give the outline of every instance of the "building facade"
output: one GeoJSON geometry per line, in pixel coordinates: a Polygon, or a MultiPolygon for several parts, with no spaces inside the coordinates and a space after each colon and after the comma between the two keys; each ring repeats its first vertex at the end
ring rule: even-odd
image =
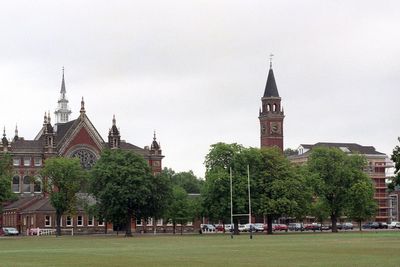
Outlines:
{"type": "MultiPolygon", "coordinates": [[[[76,119],[70,120],[71,111],[68,106],[64,76],[63,72],[60,94],[58,101],[58,106],[54,113],[56,122],[52,124],[50,113],[44,113],[43,123],[39,128],[38,133],[34,139],[30,140],[20,137],[17,128],[12,139],[7,138],[5,128],[0,145],[0,153],[7,153],[11,154],[14,174],[11,185],[12,191],[18,195],[19,199],[15,202],[5,206],[3,210],[2,220],[3,226],[14,226],[24,233],[28,228],[43,227],[54,227],[55,217],[55,209],[50,205],[49,198],[42,193],[42,180],[40,173],[46,159],[57,156],[66,157],[76,157],[80,159],[82,166],[86,169],[90,169],[99,158],[102,151],[106,148],[128,150],[138,153],[146,159],[154,175],[161,172],[164,155],[154,133],[153,139],[150,146],[142,148],[122,140],[120,132],[117,126],[115,116],[112,119],[112,123],[108,135],[108,141],[104,141],[86,114],[85,103],[82,97],[80,112],[76,119]]],[[[104,228],[103,224],[84,214],[83,209],[78,209],[78,214],[73,216],[64,216],[62,222],[63,227],[75,227],[78,232],[90,228],[95,230],[99,227],[104,228]]]]}
{"type": "Polygon", "coordinates": [[[353,143],[325,143],[321,142],[312,145],[308,144],[301,144],[298,149],[298,155],[290,156],[289,159],[296,164],[303,164],[307,162],[313,148],[320,146],[331,147],[337,148],[348,154],[359,154],[365,156],[367,161],[367,165],[364,171],[371,179],[375,189],[374,198],[378,205],[378,210],[375,219],[380,222],[387,222],[391,221],[391,211],[386,180],[386,170],[393,165],[386,154],[379,152],[372,146],[364,146],[353,143]]]}

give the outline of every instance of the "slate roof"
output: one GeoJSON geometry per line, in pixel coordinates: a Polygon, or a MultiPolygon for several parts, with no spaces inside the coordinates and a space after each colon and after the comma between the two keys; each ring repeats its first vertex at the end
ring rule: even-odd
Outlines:
{"type": "Polygon", "coordinates": [[[58,123],[57,126],[57,131],[55,139],[56,144],[57,143],[61,140],[62,140],[65,135],[66,135],[68,131],[74,124],[77,120],[77,119],[64,123],[58,123]]]}
{"type": "Polygon", "coordinates": [[[349,150],[351,154],[352,153],[366,154],[373,155],[384,155],[386,154],[376,151],[375,147],[371,146],[363,146],[356,143],[337,143],[323,142],[319,142],[313,145],[307,144],[301,144],[301,146],[307,149],[311,149],[315,147],[322,146],[329,147],[333,147],[341,149],[345,148],[349,150]]]}
{"type": "Polygon", "coordinates": [[[31,205],[22,210],[21,213],[32,212],[38,211],[47,212],[55,212],[55,210],[53,206],[51,205],[50,200],[48,197],[43,197],[43,198],[31,205]]]}
{"type": "Polygon", "coordinates": [[[270,68],[269,71],[266,85],[263,98],[264,97],[279,97],[279,95],[272,68],[270,68]]]}
{"type": "Polygon", "coordinates": [[[19,139],[14,142],[11,143],[11,148],[13,152],[25,152],[23,153],[30,152],[34,152],[41,153],[43,148],[43,144],[41,139],[37,140],[29,140],[19,139]]]}
{"type": "Polygon", "coordinates": [[[17,200],[4,207],[4,210],[8,210],[13,209],[20,208],[26,205],[29,205],[30,202],[33,202],[39,198],[38,196],[31,196],[27,197],[21,197],[17,200]]]}

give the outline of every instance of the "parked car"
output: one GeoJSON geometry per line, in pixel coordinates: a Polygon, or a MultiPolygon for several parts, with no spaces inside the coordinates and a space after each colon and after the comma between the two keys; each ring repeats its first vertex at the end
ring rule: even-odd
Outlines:
{"type": "Polygon", "coordinates": [[[287,233],[288,229],[288,226],[285,224],[276,224],[274,230],[275,231],[286,231],[287,233]]]}
{"type": "Polygon", "coordinates": [[[377,223],[379,224],[379,229],[388,229],[388,224],[385,222],[381,222],[377,223]]]}
{"type": "Polygon", "coordinates": [[[321,229],[321,225],[317,223],[313,223],[311,224],[305,224],[304,226],[304,230],[311,231],[316,231],[321,229]]]}
{"type": "Polygon", "coordinates": [[[321,225],[321,230],[324,230],[322,231],[326,230],[325,231],[330,230],[331,230],[331,225],[321,225]]]}
{"type": "Polygon", "coordinates": [[[224,228],[226,232],[229,232],[233,231],[234,227],[233,223],[232,225],[230,224],[225,224],[224,228]]]}
{"type": "Polygon", "coordinates": [[[299,223],[289,223],[288,228],[291,231],[303,231],[304,229],[303,224],[299,223]]]}
{"type": "MultiPolygon", "coordinates": [[[[265,224],[263,225],[264,231],[268,231],[268,224],[265,224]]],[[[272,231],[275,231],[276,224],[272,224],[272,231]]]]}
{"type": "Polygon", "coordinates": [[[202,224],[201,227],[202,231],[205,232],[215,232],[216,230],[215,226],[211,224],[202,224]]]}
{"type": "Polygon", "coordinates": [[[342,226],[341,229],[344,230],[353,230],[353,224],[350,222],[345,222],[347,223],[344,223],[340,226],[342,226]]]}
{"type": "Polygon", "coordinates": [[[400,228],[400,222],[397,222],[395,226],[395,228],[400,228]]]}
{"type": "Polygon", "coordinates": [[[17,229],[12,227],[3,227],[4,236],[5,235],[9,236],[14,235],[18,235],[19,233],[17,229]]]}
{"type": "Polygon", "coordinates": [[[215,226],[216,231],[221,232],[225,231],[224,230],[224,225],[220,224],[216,225],[215,226]]]}
{"type": "Polygon", "coordinates": [[[240,232],[244,232],[246,228],[245,225],[241,224],[239,224],[238,228],[240,232]]]}
{"type": "Polygon", "coordinates": [[[392,221],[388,226],[389,229],[393,229],[397,227],[396,226],[398,223],[400,226],[400,222],[394,221],[392,221]]]}
{"type": "Polygon", "coordinates": [[[379,229],[379,223],[377,222],[369,222],[363,225],[362,226],[363,229],[379,229]]]}
{"type": "Polygon", "coordinates": [[[255,223],[254,226],[254,230],[257,232],[263,232],[264,230],[264,225],[261,223],[255,223]]]}

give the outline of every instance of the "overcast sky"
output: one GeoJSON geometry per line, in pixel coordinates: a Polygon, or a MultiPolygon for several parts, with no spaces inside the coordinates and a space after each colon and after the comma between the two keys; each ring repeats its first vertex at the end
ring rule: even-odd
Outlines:
{"type": "Polygon", "coordinates": [[[349,142],[375,146],[378,151],[391,154],[400,133],[399,112],[400,84],[400,1],[295,1],[291,0],[257,1],[212,0],[208,1],[171,0],[167,1],[28,1],[3,1],[0,10],[0,125],[5,125],[8,137],[13,137],[16,122],[21,136],[32,140],[42,126],[44,112],[50,109],[53,121],[61,84],[62,66],[65,66],[66,87],[73,120],[79,115],[80,99],[84,96],[87,114],[105,140],[114,114],[123,139],[141,147],[151,144],[154,129],[165,155],[164,165],[178,171],[193,170],[197,176],[204,177],[204,158],[212,144],[218,142],[235,142],[248,146],[259,147],[259,129],[258,112],[267,77],[269,53],[274,53],[273,68],[286,117],[284,123],[284,147],[297,148],[300,143],[315,143],[320,141],[349,142]]]}

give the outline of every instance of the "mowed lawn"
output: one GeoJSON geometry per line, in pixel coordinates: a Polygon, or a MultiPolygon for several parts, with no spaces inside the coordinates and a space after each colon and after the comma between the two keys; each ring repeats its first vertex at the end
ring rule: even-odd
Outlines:
{"type": "Polygon", "coordinates": [[[242,234],[231,239],[229,235],[218,234],[173,236],[169,235],[156,236],[150,235],[138,235],[132,238],[128,238],[112,236],[65,236],[57,238],[52,236],[32,237],[0,237],[0,267],[15,266],[131,266],[400,266],[400,232],[392,231],[384,232],[353,232],[333,234],[329,233],[294,233],[276,234],[272,236],[256,235],[251,241],[248,235],[242,234]]]}

